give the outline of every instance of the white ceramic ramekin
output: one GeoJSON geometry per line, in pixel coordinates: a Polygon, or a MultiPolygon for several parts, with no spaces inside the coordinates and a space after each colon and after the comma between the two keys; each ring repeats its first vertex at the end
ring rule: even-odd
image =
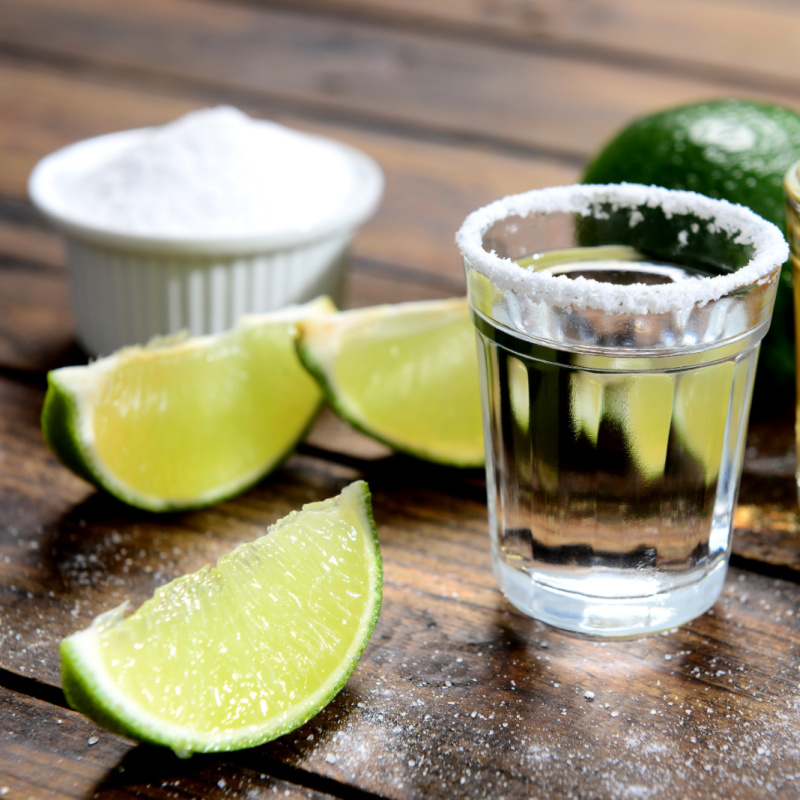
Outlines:
{"type": "Polygon", "coordinates": [[[193,335],[219,332],[232,326],[241,314],[264,312],[326,294],[341,305],[350,243],[357,228],[375,212],[383,191],[383,174],[373,159],[352,147],[324,138],[325,144],[335,146],[351,167],[353,176],[351,195],[324,220],[261,236],[186,238],[133,235],[86,223],[70,209],[70,199],[60,187],[143,139],[149,129],[138,129],[98,137],[70,145],[42,159],[30,175],[28,190],[33,204],[66,239],[67,266],[79,343],[91,355],[107,354],[122,346],[145,343],[154,336],[187,330],[193,335]]]}

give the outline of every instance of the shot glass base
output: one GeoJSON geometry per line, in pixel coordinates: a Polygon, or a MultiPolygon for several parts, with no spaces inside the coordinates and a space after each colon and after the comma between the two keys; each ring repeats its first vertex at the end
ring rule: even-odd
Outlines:
{"type": "Polygon", "coordinates": [[[494,568],[498,582],[507,599],[520,611],[526,615],[557,628],[596,637],[619,638],[639,636],[671,629],[690,621],[710,609],[721,593],[727,570],[727,560],[722,560],[698,580],[645,595],[618,597],[592,595],[566,591],[512,567],[501,561],[495,561],[494,568]]]}

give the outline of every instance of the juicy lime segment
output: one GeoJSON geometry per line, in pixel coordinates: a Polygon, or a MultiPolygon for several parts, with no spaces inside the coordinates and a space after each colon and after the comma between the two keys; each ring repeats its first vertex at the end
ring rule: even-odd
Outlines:
{"type": "Polygon", "coordinates": [[[180,754],[240,749],[270,740],[297,728],[324,707],[342,687],[354,669],[370,637],[380,611],[383,569],[367,484],[358,481],[330,500],[304,506],[273,525],[266,535],[220,558],[216,567],[207,566],[162,587],[130,617],[123,617],[124,606],[99,616],[90,627],[64,640],[61,645],[63,686],[70,705],[110,729],[136,739],[170,747],[180,754]]]}
{"type": "Polygon", "coordinates": [[[298,361],[294,346],[294,323],[299,319],[333,310],[328,300],[319,300],[300,307],[245,318],[231,331],[221,334],[126,348],[86,366],[64,368],[51,372],[42,418],[45,439],[59,458],[79,474],[128,503],[156,511],[205,505],[235,494],[267,474],[292,450],[315,416],[323,398],[318,386],[298,361]]]}
{"type": "Polygon", "coordinates": [[[358,309],[307,320],[299,324],[298,350],[305,365],[318,378],[333,409],[356,428],[396,449],[428,460],[458,466],[482,466],[484,459],[481,401],[475,335],[465,297],[451,300],[423,301],[358,309]]]}

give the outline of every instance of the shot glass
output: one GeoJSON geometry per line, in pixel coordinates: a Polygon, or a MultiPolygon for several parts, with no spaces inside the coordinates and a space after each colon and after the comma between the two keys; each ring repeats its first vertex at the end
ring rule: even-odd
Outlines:
{"type": "Polygon", "coordinates": [[[786,234],[790,247],[794,293],[795,341],[796,376],[796,406],[795,431],[797,450],[797,459],[795,472],[798,498],[800,504],[800,160],[787,171],[784,179],[786,234]]]}
{"type": "Polygon", "coordinates": [[[760,341],[769,327],[780,265],[787,259],[787,245],[779,230],[747,209],[687,192],[623,184],[555,187],[507,197],[470,214],[456,236],[466,269],[469,302],[477,335],[483,399],[489,522],[494,573],[507,599],[523,613],[560,628],[598,636],[630,636],[670,629],[709,610],[721,591],[727,569],[751,395],[760,341]]]}

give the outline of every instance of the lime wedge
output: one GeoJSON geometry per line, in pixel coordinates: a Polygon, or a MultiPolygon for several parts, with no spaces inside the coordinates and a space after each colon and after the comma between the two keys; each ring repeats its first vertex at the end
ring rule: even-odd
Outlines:
{"type": "Polygon", "coordinates": [[[268,314],[244,317],[233,330],[212,336],[156,340],[151,346],[126,348],[86,366],[68,367],[50,372],[42,416],[43,437],[59,459],[79,475],[127,503],[156,512],[205,506],[240,492],[269,473],[289,454],[311,423],[323,400],[319,387],[299,362],[294,345],[294,325],[298,320],[335,310],[326,298],[268,314]]]}
{"type": "Polygon", "coordinates": [[[362,480],[346,487],[338,497],[305,506],[274,524],[265,536],[239,547],[210,566],[163,586],[131,616],[123,617],[125,605],[96,617],[91,626],[61,641],[63,688],[69,704],[104,727],[130,737],[171,748],[180,755],[246,748],[276,738],[303,724],[331,701],[348,679],[370,637],[380,611],[382,588],[382,564],[368,488],[362,480]]]}
{"type": "Polygon", "coordinates": [[[354,427],[399,451],[427,460],[455,466],[476,467],[484,463],[481,404],[475,336],[465,297],[446,300],[420,301],[358,309],[306,320],[298,325],[298,351],[304,364],[318,378],[333,409],[354,427]]]}

